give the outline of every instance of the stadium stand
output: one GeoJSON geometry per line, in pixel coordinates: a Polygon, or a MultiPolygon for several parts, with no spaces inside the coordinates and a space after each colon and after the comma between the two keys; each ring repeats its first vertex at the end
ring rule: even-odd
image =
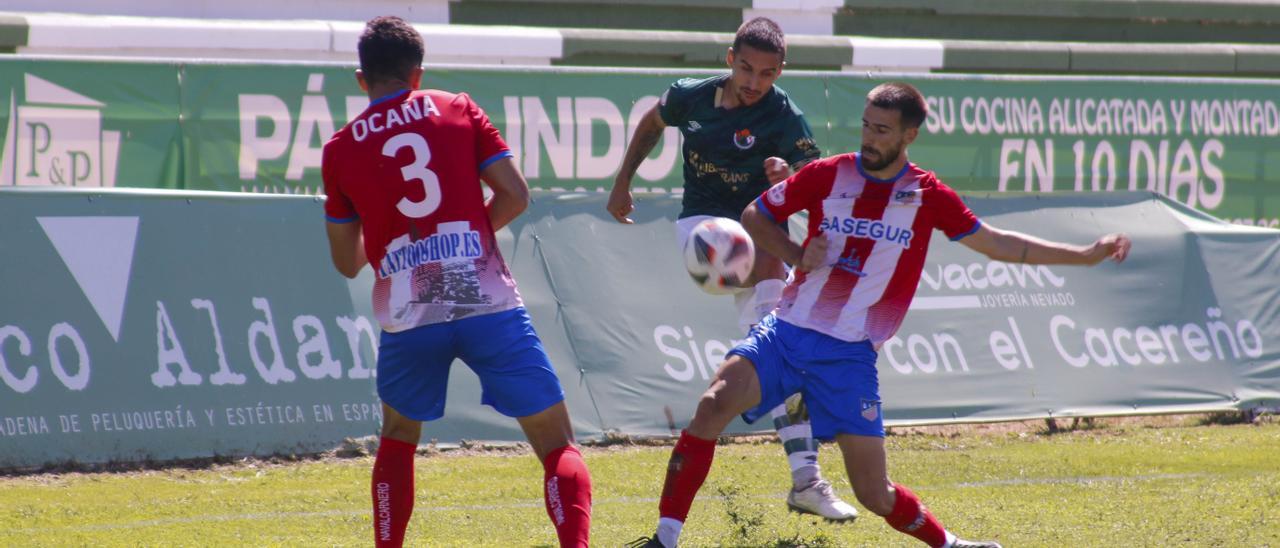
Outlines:
{"type": "Polygon", "coordinates": [[[718,67],[733,30],[743,19],[763,14],[781,22],[790,35],[790,67],[817,70],[1266,76],[1280,73],[1280,4],[1245,0],[1061,0],[1049,3],[1032,0],[960,1],[924,0],[711,0],[693,3],[676,0],[559,0],[511,1],[477,0],[415,2],[384,0],[362,3],[335,0],[278,2],[266,7],[247,0],[180,3],[154,1],[12,0],[0,14],[0,51],[47,54],[322,60],[353,60],[356,33],[365,19],[378,13],[395,13],[412,19],[426,38],[430,63],[691,67],[718,67]]]}

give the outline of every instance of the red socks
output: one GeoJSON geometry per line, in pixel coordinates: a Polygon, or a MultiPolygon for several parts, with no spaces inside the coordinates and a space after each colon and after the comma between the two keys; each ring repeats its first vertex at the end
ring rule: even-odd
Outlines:
{"type": "Polygon", "coordinates": [[[887,523],[897,530],[914,537],[936,548],[944,546],[946,542],[946,531],[938,521],[925,507],[917,496],[903,485],[894,482],[893,486],[896,492],[894,507],[889,515],[883,516],[887,523]]]}
{"type": "Polygon", "coordinates": [[[674,519],[681,522],[685,521],[695,496],[708,475],[714,455],[716,440],[707,440],[696,437],[683,430],[672,452],[659,505],[660,517],[674,519]]]}
{"type": "Polygon", "coordinates": [[[376,456],[372,477],[371,486],[375,535],[375,544],[378,548],[387,547],[399,547],[403,545],[404,535],[413,509],[414,499],[414,472],[413,463],[416,450],[416,445],[382,436],[376,456]]]}
{"type": "Polygon", "coordinates": [[[544,462],[544,499],[549,517],[556,529],[561,547],[584,548],[589,547],[590,513],[591,509],[592,487],[589,473],[580,453],[575,446],[569,445],[550,452],[544,462]]]}
{"type": "MultiPolygon", "coordinates": [[[[414,504],[414,475],[413,462],[417,445],[383,437],[376,456],[371,483],[375,539],[376,547],[401,547],[414,504]]],[[[590,475],[579,451],[571,445],[550,452],[544,463],[544,498],[548,514],[556,528],[561,547],[584,548],[588,546],[591,502],[591,484],[590,475]]]]}

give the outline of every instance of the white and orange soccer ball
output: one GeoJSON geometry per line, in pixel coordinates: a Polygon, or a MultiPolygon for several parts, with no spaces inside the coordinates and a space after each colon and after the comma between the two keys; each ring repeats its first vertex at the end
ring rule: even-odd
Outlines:
{"type": "Polygon", "coordinates": [[[685,266],[696,284],[705,291],[712,294],[729,294],[743,284],[750,276],[755,256],[755,250],[751,238],[740,224],[730,219],[717,217],[700,222],[690,233],[684,249],[685,266]]]}

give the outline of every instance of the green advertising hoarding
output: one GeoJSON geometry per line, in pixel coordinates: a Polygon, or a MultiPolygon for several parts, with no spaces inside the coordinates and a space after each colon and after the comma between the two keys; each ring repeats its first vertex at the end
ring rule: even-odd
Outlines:
{"type": "MultiPolygon", "coordinates": [[[[0,470],[66,462],[146,461],[204,457],[312,453],[335,449],[347,438],[377,435],[381,421],[374,371],[379,330],[370,307],[372,272],[347,282],[329,264],[321,201],[314,197],[124,189],[68,189],[0,189],[0,252],[8,266],[0,270],[0,449],[0,470]]],[[[458,372],[451,376],[448,419],[426,429],[427,438],[507,440],[520,436],[515,422],[481,405],[476,377],[458,372]]],[[[542,276],[543,260],[536,246],[515,244],[508,230],[499,236],[513,271],[522,279],[527,308],[551,325],[557,317],[553,295],[542,276]]],[[[566,394],[582,411],[574,416],[575,429],[585,438],[602,433],[577,370],[560,370],[566,394]]],[[[576,363],[561,330],[542,328],[545,348],[558,365],[576,363]]]]}
{"type": "Polygon", "coordinates": [[[182,188],[183,149],[181,145],[179,65],[159,63],[55,61],[6,55],[0,62],[0,127],[4,127],[0,155],[0,186],[54,186],[182,188]]]}
{"type": "MultiPolygon", "coordinates": [[[[973,192],[1042,191],[1100,192],[1152,191],[1218,217],[1242,224],[1280,227],[1280,83],[1269,80],[1162,78],[942,75],[898,75],[923,89],[932,111],[911,151],[914,160],[959,190],[973,192]]],[[[320,192],[319,151],[327,137],[368,104],[348,65],[289,63],[167,63],[67,61],[18,57],[0,59],[0,93],[8,93],[0,184],[115,186],[303,194],[320,192]],[[58,125],[48,125],[49,109],[76,114],[58,125]]],[[[705,72],[609,69],[449,67],[428,70],[424,85],[471,94],[505,135],[533,187],[557,190],[608,189],[637,120],[676,78],[714,74],[705,72]]],[[[854,150],[859,142],[861,108],[866,91],[891,76],[793,71],[778,81],[803,109],[825,154],[854,150]]],[[[679,135],[672,127],[640,169],[634,185],[638,190],[668,192],[680,189],[679,135]]]]}
{"type": "MultiPolygon", "coordinates": [[[[238,193],[20,188],[0,190],[0,293],[0,469],[64,462],[127,461],[325,451],[349,437],[376,435],[381,416],[374,388],[377,332],[370,309],[371,271],[348,282],[329,263],[319,198],[238,193]]],[[[1280,405],[1280,231],[1227,224],[1150,193],[969,196],[966,201],[988,224],[1082,244],[1110,230],[1131,233],[1135,249],[1127,262],[1091,268],[1012,265],[989,260],[943,238],[934,238],[913,307],[899,332],[879,350],[881,390],[888,424],[1239,409],[1280,405]]],[[[740,338],[732,298],[703,294],[688,280],[675,245],[676,196],[640,196],[633,226],[616,223],[604,211],[604,194],[536,191],[531,209],[498,234],[499,243],[563,385],[578,437],[673,434],[685,425],[719,361],[740,338]]],[[[424,440],[521,440],[518,424],[481,404],[476,376],[457,367],[450,377],[445,419],[424,426],[424,440]]],[[[733,433],[768,429],[734,422],[733,433]]]]}
{"type": "MultiPolygon", "coordinates": [[[[1273,81],[1217,80],[1148,80],[1133,78],[938,77],[909,79],[927,95],[930,113],[917,142],[911,148],[912,160],[938,173],[945,182],[962,191],[1084,192],[1151,191],[1231,222],[1280,228],[1280,84],[1273,81]]],[[[833,148],[852,151],[858,144],[859,110],[867,93],[879,81],[853,78],[829,78],[833,148]]]]}
{"type": "MultiPolygon", "coordinates": [[[[320,66],[302,70],[295,66],[236,65],[191,65],[184,67],[185,138],[195,160],[185,166],[188,188],[299,193],[316,191],[320,186],[320,152],[325,138],[366,107],[368,99],[358,88],[350,67],[320,66]]],[[[435,88],[469,93],[502,132],[532,187],[549,189],[608,188],[636,124],[676,77],[673,73],[631,72],[610,74],[594,71],[501,70],[430,70],[423,78],[435,88]]],[[[680,137],[675,128],[669,128],[653,154],[637,171],[637,187],[667,191],[681,187],[680,137]]],[[[820,120],[824,83],[815,79],[795,80],[793,94],[811,101],[820,120]]]]}
{"type": "Polygon", "coordinates": [[[316,198],[115,189],[98,190],[21,188],[0,190],[0,253],[5,259],[0,310],[0,467],[32,466],[59,461],[95,462],[324,451],[345,438],[376,433],[381,414],[372,383],[377,328],[357,307],[345,280],[330,273],[316,198]]]}

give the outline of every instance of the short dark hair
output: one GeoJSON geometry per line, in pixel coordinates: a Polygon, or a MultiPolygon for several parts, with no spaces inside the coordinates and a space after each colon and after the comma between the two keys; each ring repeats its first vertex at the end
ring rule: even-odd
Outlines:
{"type": "Polygon", "coordinates": [[[415,28],[403,19],[393,16],[380,16],[369,21],[360,36],[357,47],[360,68],[367,82],[375,83],[398,79],[407,79],[414,68],[421,66],[424,55],[424,46],[421,36],[415,28]]]}
{"type": "Polygon", "coordinates": [[[745,45],[761,51],[780,54],[785,61],[786,43],[784,33],[778,24],[772,20],[764,17],[756,17],[742,24],[737,31],[732,47],[735,51],[739,51],[741,46],[745,45]]]}
{"type": "Polygon", "coordinates": [[[926,99],[918,89],[910,84],[902,82],[887,82],[877,86],[870,91],[867,96],[868,103],[879,108],[890,109],[899,111],[904,125],[913,128],[919,128],[926,118],[928,111],[926,99]]]}

